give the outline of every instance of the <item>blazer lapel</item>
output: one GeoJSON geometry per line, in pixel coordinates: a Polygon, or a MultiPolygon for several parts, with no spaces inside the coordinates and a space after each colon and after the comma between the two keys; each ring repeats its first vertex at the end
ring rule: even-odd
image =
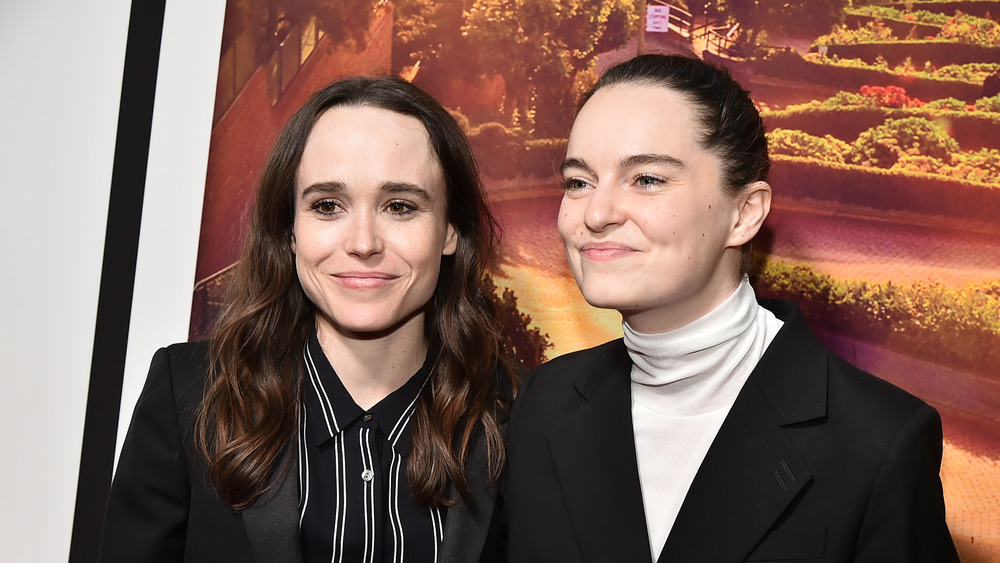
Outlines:
{"type": "Polygon", "coordinates": [[[712,445],[687,494],[658,561],[743,561],[812,476],[782,432],[755,383],[749,380],[712,445]]]}
{"type": "Polygon", "coordinates": [[[299,518],[298,464],[293,455],[285,466],[285,470],[280,473],[277,481],[269,492],[242,513],[244,523],[256,561],[260,563],[280,562],[301,563],[302,558],[298,524],[299,518]]]}
{"type": "Polygon", "coordinates": [[[584,399],[579,409],[550,432],[548,439],[559,481],[579,547],[585,561],[620,561],[639,562],[651,560],[632,432],[629,370],[631,365],[625,348],[622,344],[594,363],[576,382],[577,390],[584,399]]]}
{"type": "Polygon", "coordinates": [[[785,435],[781,427],[825,416],[827,353],[807,328],[796,309],[775,311],[785,324],[745,384],[707,454],[686,496],[658,561],[743,561],[812,478],[809,470],[785,435]]]}
{"type": "Polygon", "coordinates": [[[440,555],[443,563],[477,562],[488,532],[495,502],[495,488],[489,486],[489,475],[486,457],[486,440],[480,431],[473,435],[466,467],[466,476],[470,497],[467,502],[463,502],[453,486],[451,490],[451,496],[457,502],[447,509],[440,555]]]}

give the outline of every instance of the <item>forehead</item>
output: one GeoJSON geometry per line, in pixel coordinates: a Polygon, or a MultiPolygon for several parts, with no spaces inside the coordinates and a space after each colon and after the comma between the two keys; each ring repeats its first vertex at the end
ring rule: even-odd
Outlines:
{"type": "Polygon", "coordinates": [[[395,181],[405,181],[429,188],[440,187],[443,176],[440,164],[431,146],[429,135],[420,121],[413,117],[383,109],[366,106],[340,106],[329,109],[318,118],[308,136],[296,174],[296,184],[299,190],[313,183],[335,181],[344,183],[348,186],[395,181]]]}
{"type": "Polygon", "coordinates": [[[606,154],[615,153],[616,157],[633,154],[666,154],[680,158],[685,154],[700,151],[704,152],[699,143],[702,133],[696,119],[697,115],[695,106],[680,92],[660,86],[639,83],[614,85],[602,88],[595,93],[581,109],[573,125],[569,139],[568,151],[572,154],[574,150],[606,154]]]}

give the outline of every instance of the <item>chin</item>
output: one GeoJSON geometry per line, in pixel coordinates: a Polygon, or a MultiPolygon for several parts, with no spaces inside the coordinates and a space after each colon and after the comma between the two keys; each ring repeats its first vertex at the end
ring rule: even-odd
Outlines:
{"type": "Polygon", "coordinates": [[[378,307],[374,308],[360,307],[350,310],[340,311],[333,319],[336,328],[339,332],[352,334],[356,337],[367,338],[377,338],[385,336],[401,328],[425,311],[421,308],[412,311],[391,307],[378,307]]]}
{"type": "Polygon", "coordinates": [[[332,328],[338,332],[346,334],[362,335],[368,333],[377,334],[389,332],[396,327],[389,315],[385,314],[377,314],[367,311],[363,312],[349,311],[343,311],[338,314],[330,318],[332,328]]]}
{"type": "Polygon", "coordinates": [[[585,299],[591,306],[602,309],[626,310],[635,306],[635,299],[629,299],[624,296],[616,295],[616,292],[612,292],[605,290],[592,290],[588,291],[581,291],[585,299]],[[626,304],[632,302],[632,307],[626,304]]]}

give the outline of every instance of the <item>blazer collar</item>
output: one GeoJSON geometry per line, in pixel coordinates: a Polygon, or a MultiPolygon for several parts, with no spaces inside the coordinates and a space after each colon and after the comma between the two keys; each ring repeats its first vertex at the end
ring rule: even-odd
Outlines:
{"type": "Polygon", "coordinates": [[[693,481],[659,559],[663,561],[705,560],[710,561],[743,561],[812,478],[811,473],[785,435],[782,427],[823,417],[826,412],[827,352],[807,327],[797,307],[790,302],[762,302],[785,323],[742,389],[693,481]]]}
{"type": "Polygon", "coordinates": [[[630,361],[624,344],[619,340],[605,345],[599,356],[575,381],[575,387],[584,400],[577,411],[554,427],[547,437],[564,499],[584,561],[650,561],[650,552],[644,514],[632,431],[630,399],[630,361]]]}
{"type": "Polygon", "coordinates": [[[479,560],[480,551],[486,540],[489,530],[496,498],[496,487],[490,485],[486,449],[486,441],[482,432],[477,430],[472,436],[465,473],[470,496],[464,503],[452,484],[450,495],[456,502],[447,509],[443,538],[440,548],[440,561],[448,563],[473,563],[479,560]]]}
{"type": "Polygon", "coordinates": [[[299,514],[298,465],[294,455],[286,454],[288,458],[270,490],[242,513],[243,520],[255,559],[259,563],[278,561],[293,563],[302,563],[302,558],[298,524],[299,514]]]}
{"type": "Polygon", "coordinates": [[[826,416],[827,396],[827,374],[829,353],[808,326],[798,306],[789,301],[771,300],[760,300],[760,304],[785,323],[767,349],[751,376],[757,383],[779,424],[783,426],[820,418],[826,416]]]}

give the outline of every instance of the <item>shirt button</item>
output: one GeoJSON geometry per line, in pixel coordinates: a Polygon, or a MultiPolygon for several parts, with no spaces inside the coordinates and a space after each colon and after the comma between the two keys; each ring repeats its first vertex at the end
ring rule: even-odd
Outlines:
{"type": "Polygon", "coordinates": [[[361,474],[362,481],[369,482],[372,480],[374,476],[374,472],[370,469],[365,469],[361,474]]]}
{"type": "Polygon", "coordinates": [[[362,420],[366,422],[372,420],[372,415],[369,413],[367,413],[363,415],[362,420]]]}

